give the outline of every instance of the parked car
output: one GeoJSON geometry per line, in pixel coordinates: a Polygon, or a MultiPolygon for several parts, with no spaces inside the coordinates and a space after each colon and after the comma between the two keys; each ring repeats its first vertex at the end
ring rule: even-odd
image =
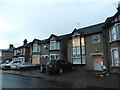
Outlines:
{"type": "Polygon", "coordinates": [[[29,62],[23,62],[21,63],[20,62],[13,64],[11,67],[11,69],[15,69],[18,70],[23,69],[27,69],[36,67],[40,67],[40,65],[38,64],[33,64],[29,62]]]}
{"type": "Polygon", "coordinates": [[[1,70],[4,66],[4,65],[9,63],[9,61],[7,61],[1,64],[0,63],[0,68],[1,70]]]}
{"type": "Polygon", "coordinates": [[[16,63],[20,62],[22,61],[17,60],[19,61],[16,61],[6,62],[2,64],[1,69],[10,69],[12,65],[16,63]]]}
{"type": "Polygon", "coordinates": [[[46,72],[47,71],[49,73],[53,72],[57,72],[61,74],[65,71],[72,70],[74,70],[74,65],[68,61],[64,60],[50,60],[47,64],[46,72]]]}

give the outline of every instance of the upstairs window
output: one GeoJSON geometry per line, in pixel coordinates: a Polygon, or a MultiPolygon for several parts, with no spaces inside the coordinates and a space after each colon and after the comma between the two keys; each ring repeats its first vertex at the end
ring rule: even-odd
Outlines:
{"type": "Polygon", "coordinates": [[[33,52],[37,52],[37,44],[33,44],[33,52]]]}
{"type": "Polygon", "coordinates": [[[85,57],[85,41],[84,36],[78,36],[80,35],[76,36],[73,36],[72,39],[72,56],[73,64],[86,64],[85,57]]]}
{"type": "Polygon", "coordinates": [[[94,35],[93,38],[93,43],[100,43],[100,35],[94,35]]]}
{"type": "Polygon", "coordinates": [[[120,40],[120,24],[116,24],[112,27],[111,28],[109,32],[109,36],[111,42],[112,41],[120,40]]]}
{"type": "Polygon", "coordinates": [[[113,41],[117,40],[117,31],[116,27],[112,27],[111,32],[111,41],[113,41]]]}
{"type": "Polygon", "coordinates": [[[33,52],[40,52],[40,45],[36,44],[33,44],[33,52]]]}
{"type": "Polygon", "coordinates": [[[37,45],[37,52],[40,52],[40,45],[37,45]]]}
{"type": "Polygon", "coordinates": [[[16,56],[17,52],[17,50],[14,50],[14,56],[16,56]]]}
{"type": "Polygon", "coordinates": [[[59,50],[60,48],[59,42],[55,41],[50,41],[50,50],[59,50]]]}

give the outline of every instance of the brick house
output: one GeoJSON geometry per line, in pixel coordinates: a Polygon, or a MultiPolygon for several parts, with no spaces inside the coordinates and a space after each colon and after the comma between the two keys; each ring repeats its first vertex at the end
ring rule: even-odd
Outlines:
{"type": "Polygon", "coordinates": [[[120,4],[118,4],[117,12],[114,16],[107,18],[105,22],[105,26],[103,27],[104,43],[105,43],[104,48],[104,52],[106,52],[105,55],[105,59],[109,61],[107,61],[108,65],[107,66],[109,70],[107,71],[114,72],[120,72],[120,4]]]}
{"type": "Polygon", "coordinates": [[[77,69],[84,69],[89,70],[104,71],[102,70],[106,69],[106,60],[104,60],[104,59],[103,40],[102,28],[104,25],[104,23],[99,23],[101,24],[98,24],[90,26],[84,28],[76,29],[71,33],[71,37],[68,41],[68,60],[72,62],[74,64],[75,64],[77,69]]]}
{"type": "Polygon", "coordinates": [[[23,42],[24,42],[23,45],[18,47],[14,49],[14,53],[13,60],[19,60],[23,62],[32,62],[32,42],[28,43],[27,42],[26,38],[23,42]]]}
{"type": "Polygon", "coordinates": [[[67,60],[67,37],[68,39],[67,35],[63,35],[59,36],[53,34],[52,33],[48,39],[40,40],[38,39],[34,39],[33,42],[33,51],[32,55],[33,59],[32,58],[33,63],[38,62],[37,64],[45,64],[50,60],[55,60],[62,59],[67,60]]]}
{"type": "Polygon", "coordinates": [[[11,44],[10,44],[8,49],[2,50],[2,62],[8,61],[12,61],[13,54],[14,52],[13,51],[15,47],[11,44]]]}

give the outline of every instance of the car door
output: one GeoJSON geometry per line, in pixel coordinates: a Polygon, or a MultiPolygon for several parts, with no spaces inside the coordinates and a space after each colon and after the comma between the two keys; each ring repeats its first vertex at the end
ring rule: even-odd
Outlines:
{"type": "Polygon", "coordinates": [[[70,62],[66,61],[66,70],[71,70],[72,66],[72,64],[70,62]]]}
{"type": "Polygon", "coordinates": [[[66,68],[66,64],[64,60],[60,60],[59,62],[59,66],[61,67],[58,68],[61,68],[65,70],[66,68]]]}
{"type": "Polygon", "coordinates": [[[70,65],[69,62],[68,62],[64,60],[63,59],[62,63],[61,63],[64,70],[69,70],[70,69],[70,65]]]}

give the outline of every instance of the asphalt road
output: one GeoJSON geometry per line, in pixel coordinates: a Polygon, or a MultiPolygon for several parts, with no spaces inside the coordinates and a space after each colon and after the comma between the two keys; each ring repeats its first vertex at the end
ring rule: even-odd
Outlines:
{"type": "Polygon", "coordinates": [[[3,74],[2,77],[2,88],[86,88],[86,86],[82,85],[75,85],[70,83],[68,84],[69,83],[64,83],[53,81],[49,81],[44,79],[38,78],[29,77],[23,76],[14,75],[8,74],[3,74]]]}

